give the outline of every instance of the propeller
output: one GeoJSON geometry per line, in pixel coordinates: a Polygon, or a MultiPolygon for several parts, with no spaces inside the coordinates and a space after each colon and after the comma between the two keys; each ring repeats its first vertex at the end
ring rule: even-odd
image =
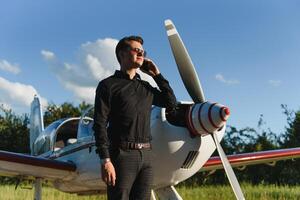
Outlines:
{"type": "MultiPolygon", "coordinates": [[[[184,84],[189,94],[195,103],[204,103],[205,99],[203,91],[198,77],[193,64],[189,55],[174,25],[171,20],[165,20],[165,28],[166,28],[169,41],[176,63],[180,74],[184,84]]],[[[220,157],[227,176],[236,197],[236,199],[241,200],[245,199],[238,181],[230,164],[223,150],[217,137],[217,131],[210,133],[213,139],[220,157]]]]}
{"type": "Polygon", "coordinates": [[[195,103],[201,103],[205,102],[205,99],[203,91],[198,77],[191,59],[178,33],[174,25],[171,20],[166,20],[165,22],[165,26],[167,30],[167,33],[171,48],[175,59],[177,64],[178,69],[184,84],[189,94],[195,103]]]}

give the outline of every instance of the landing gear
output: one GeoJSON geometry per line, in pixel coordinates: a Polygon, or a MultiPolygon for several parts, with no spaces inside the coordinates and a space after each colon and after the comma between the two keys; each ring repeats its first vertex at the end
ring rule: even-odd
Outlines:
{"type": "Polygon", "coordinates": [[[36,178],[34,184],[34,200],[42,200],[42,179],[40,178],[36,178]]]}
{"type": "MultiPolygon", "coordinates": [[[[159,198],[159,199],[164,200],[183,200],[181,196],[179,195],[174,186],[170,186],[162,188],[161,188],[157,190],[155,190],[155,192],[159,198]]],[[[151,200],[156,200],[156,198],[153,189],[151,192],[151,200]]]]}

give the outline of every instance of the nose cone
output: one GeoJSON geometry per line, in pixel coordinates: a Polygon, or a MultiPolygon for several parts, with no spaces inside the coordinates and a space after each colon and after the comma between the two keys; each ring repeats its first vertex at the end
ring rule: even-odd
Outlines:
{"type": "Polygon", "coordinates": [[[222,120],[223,121],[227,121],[228,117],[229,119],[230,111],[228,107],[222,107],[220,114],[220,116],[222,120]]]}
{"type": "Polygon", "coordinates": [[[187,115],[187,126],[190,131],[191,135],[205,135],[220,130],[220,128],[224,127],[225,124],[229,117],[230,113],[230,112],[229,108],[223,105],[216,103],[207,102],[203,103],[195,104],[187,115]]]}

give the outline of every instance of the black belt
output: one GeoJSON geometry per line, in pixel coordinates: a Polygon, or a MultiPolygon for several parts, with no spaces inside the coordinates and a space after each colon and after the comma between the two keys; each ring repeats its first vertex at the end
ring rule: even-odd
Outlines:
{"type": "Polygon", "coordinates": [[[126,142],[121,142],[120,144],[120,148],[123,149],[135,149],[133,150],[140,149],[151,149],[151,144],[149,143],[142,143],[126,142]]]}

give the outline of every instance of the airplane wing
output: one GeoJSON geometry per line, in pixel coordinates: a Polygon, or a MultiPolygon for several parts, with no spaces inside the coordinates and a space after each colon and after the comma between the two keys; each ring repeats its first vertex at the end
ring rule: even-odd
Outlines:
{"type": "MultiPolygon", "coordinates": [[[[228,159],[232,167],[243,167],[249,165],[253,165],[265,163],[272,163],[272,164],[277,161],[291,159],[296,158],[300,158],[300,148],[290,148],[288,149],[284,149],[274,150],[255,152],[251,153],[247,153],[232,155],[228,155],[228,159]]],[[[222,169],[223,167],[220,157],[216,156],[217,157],[211,157],[204,165],[200,170],[201,171],[209,171],[218,169],[222,169]]]]}
{"type": "Polygon", "coordinates": [[[45,179],[50,180],[69,180],[76,176],[76,165],[72,163],[54,160],[47,159],[23,154],[4,151],[0,151],[0,176],[10,176],[21,177],[27,179],[32,179],[36,177],[45,179]]]}

